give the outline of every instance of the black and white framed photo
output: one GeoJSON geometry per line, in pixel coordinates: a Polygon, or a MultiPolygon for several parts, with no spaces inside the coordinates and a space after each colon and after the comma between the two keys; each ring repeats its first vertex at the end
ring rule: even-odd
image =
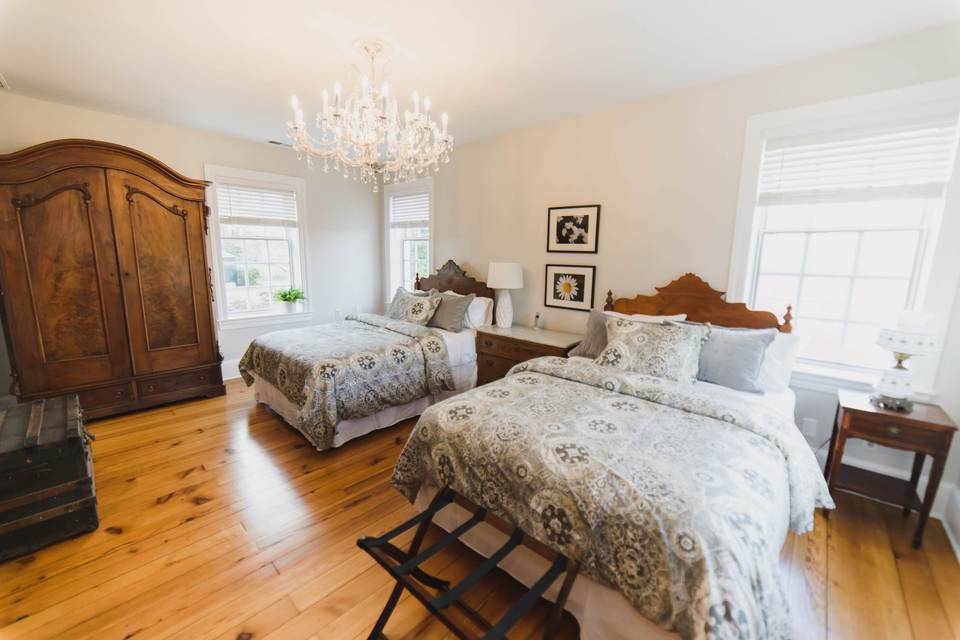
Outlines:
{"type": "Polygon", "coordinates": [[[594,301],[595,266],[563,265],[555,265],[547,264],[545,278],[545,306],[584,311],[591,311],[594,301]]]}
{"type": "Polygon", "coordinates": [[[597,253],[600,216],[600,204],[589,205],[558,207],[548,208],[547,252],[575,253],[597,253]]]}

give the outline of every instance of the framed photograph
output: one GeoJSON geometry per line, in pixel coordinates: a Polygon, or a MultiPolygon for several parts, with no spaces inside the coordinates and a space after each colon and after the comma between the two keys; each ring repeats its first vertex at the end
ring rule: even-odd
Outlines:
{"type": "Polygon", "coordinates": [[[592,205],[557,207],[548,208],[547,252],[575,253],[597,253],[600,215],[600,204],[592,205]]]}
{"type": "Polygon", "coordinates": [[[593,308],[594,296],[595,266],[565,265],[555,265],[547,264],[545,272],[545,306],[584,311],[589,311],[593,308]]]}

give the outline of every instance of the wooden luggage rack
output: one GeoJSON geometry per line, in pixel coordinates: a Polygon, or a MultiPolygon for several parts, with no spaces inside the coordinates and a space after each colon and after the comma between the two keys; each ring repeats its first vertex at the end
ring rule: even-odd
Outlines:
{"type": "Polygon", "coordinates": [[[358,540],[358,546],[370,554],[397,582],[381,614],[369,636],[369,640],[387,640],[383,631],[405,588],[461,640],[492,640],[505,638],[507,633],[537,602],[561,574],[566,574],[544,631],[544,638],[553,638],[578,570],[578,564],[526,535],[522,530],[510,524],[448,488],[444,488],[434,498],[427,509],[379,537],[364,537],[358,540]],[[488,574],[521,543],[551,561],[549,568],[522,597],[518,599],[499,621],[492,624],[461,599],[466,592],[488,574]],[[427,573],[420,567],[425,561],[456,541],[478,524],[485,521],[507,534],[509,540],[464,579],[456,585],[427,573]],[[435,514],[453,502],[473,514],[465,522],[441,537],[426,549],[420,549],[435,514]],[[418,525],[407,552],[394,545],[391,540],[418,525]]]}

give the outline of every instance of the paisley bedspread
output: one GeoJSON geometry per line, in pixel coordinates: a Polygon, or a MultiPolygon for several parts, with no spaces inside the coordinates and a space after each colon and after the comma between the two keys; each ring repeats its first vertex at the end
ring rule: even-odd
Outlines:
{"type": "Polygon", "coordinates": [[[795,638],[779,574],[778,557],[789,528],[800,534],[813,528],[814,508],[834,506],[814,456],[793,421],[751,402],[732,404],[697,393],[697,386],[616,370],[583,358],[547,357],[516,365],[507,377],[431,406],[421,417],[396,464],[391,483],[412,501],[422,485],[448,486],[517,525],[542,542],[580,561],[582,573],[622,593],[646,618],[687,638],[795,638]]]}
{"type": "Polygon", "coordinates": [[[349,315],[345,321],[267,333],[253,340],[239,363],[240,374],[248,385],[254,384],[253,373],[272,384],[299,408],[298,428],[319,451],[332,447],[337,425],[341,420],[369,416],[388,406],[395,406],[454,389],[445,340],[437,331],[415,324],[372,314],[349,315]]]}

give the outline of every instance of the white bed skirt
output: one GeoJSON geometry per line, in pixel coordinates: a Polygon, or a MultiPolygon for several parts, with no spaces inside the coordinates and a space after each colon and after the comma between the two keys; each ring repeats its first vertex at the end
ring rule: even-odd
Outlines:
{"type": "MultiPolygon", "coordinates": [[[[579,622],[581,640],[676,640],[679,635],[664,630],[641,615],[622,594],[583,575],[578,575],[565,607],[579,622]]],[[[519,546],[497,565],[528,588],[549,569],[549,561],[525,546],[519,546]]],[[[506,534],[486,523],[480,523],[460,538],[472,549],[484,557],[489,557],[507,541],[506,534]]],[[[450,504],[434,516],[434,522],[446,531],[451,531],[469,518],[469,512],[455,504],[450,504]]],[[[437,488],[424,485],[417,495],[417,506],[420,511],[425,510],[437,492],[437,488]]],[[[558,579],[544,595],[549,600],[554,602],[562,580],[558,579]]]]}
{"type": "MultiPolygon", "coordinates": [[[[475,361],[451,367],[456,391],[442,393],[435,397],[429,396],[401,405],[385,408],[378,412],[367,417],[339,421],[333,441],[334,448],[374,431],[394,425],[402,421],[419,415],[427,408],[434,403],[476,386],[477,376],[477,363],[475,361]]],[[[255,380],[254,388],[256,401],[268,406],[289,424],[296,427],[299,413],[298,407],[284,396],[282,392],[270,383],[251,372],[255,380]]]]}

